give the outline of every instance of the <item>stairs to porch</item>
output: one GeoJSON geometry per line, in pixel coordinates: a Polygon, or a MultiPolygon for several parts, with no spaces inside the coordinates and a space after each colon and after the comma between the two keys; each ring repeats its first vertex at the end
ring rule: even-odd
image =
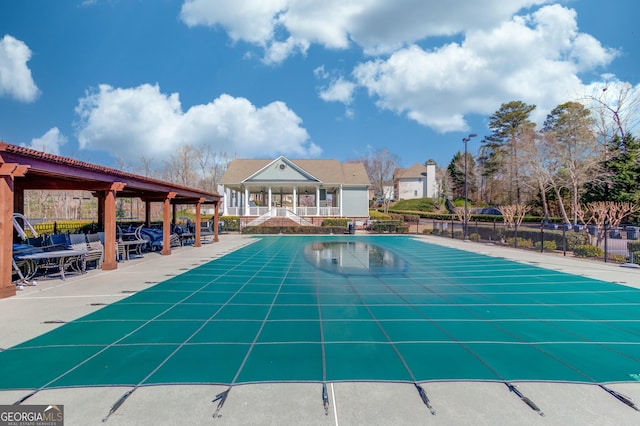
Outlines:
{"type": "Polygon", "coordinates": [[[285,208],[277,208],[264,214],[248,223],[247,226],[314,226],[313,223],[285,208]]]}

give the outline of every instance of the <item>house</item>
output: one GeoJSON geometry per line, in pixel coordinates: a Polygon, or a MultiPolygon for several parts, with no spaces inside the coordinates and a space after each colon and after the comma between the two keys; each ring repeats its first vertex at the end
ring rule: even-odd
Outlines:
{"type": "Polygon", "coordinates": [[[272,217],[288,217],[303,225],[320,225],[325,217],[344,217],[356,220],[368,220],[368,191],[370,184],[368,176],[363,164],[359,163],[342,163],[336,160],[292,160],[282,156],[275,159],[233,159],[219,182],[223,187],[223,215],[239,216],[246,219],[242,222],[253,226],[262,223],[272,217]]]}
{"type": "Polygon", "coordinates": [[[399,168],[394,171],[393,179],[395,189],[396,199],[411,199],[428,197],[429,198],[435,198],[437,190],[436,177],[436,164],[432,162],[428,162],[426,166],[424,164],[416,163],[412,166],[408,168],[399,168]]]}

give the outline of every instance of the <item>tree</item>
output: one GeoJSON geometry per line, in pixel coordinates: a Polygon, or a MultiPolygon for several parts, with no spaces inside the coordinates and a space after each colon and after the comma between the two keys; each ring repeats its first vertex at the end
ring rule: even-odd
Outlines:
{"type": "Polygon", "coordinates": [[[230,159],[225,152],[219,153],[212,151],[211,145],[202,145],[195,148],[195,156],[199,169],[200,179],[198,185],[200,189],[211,192],[216,192],[219,180],[227,169],[230,159]]]}
{"type": "Polygon", "coordinates": [[[624,137],[614,136],[608,145],[607,159],[603,161],[601,167],[604,172],[600,174],[607,179],[599,179],[589,184],[583,200],[587,202],[598,201],[611,201],[640,203],[640,168],[640,141],[628,132],[624,137]]]}
{"type": "Polygon", "coordinates": [[[542,135],[532,129],[524,134],[521,150],[523,168],[526,169],[529,179],[525,180],[525,185],[529,186],[531,190],[537,192],[539,195],[543,210],[543,214],[545,218],[549,216],[550,212],[547,193],[552,187],[552,180],[550,172],[550,164],[554,156],[550,149],[550,145],[545,142],[544,135],[542,135]]]}
{"type": "MultiPolygon", "coordinates": [[[[465,171],[464,154],[460,152],[457,152],[447,167],[447,173],[450,180],[452,193],[456,197],[462,198],[465,194],[465,171]]],[[[467,152],[467,169],[466,173],[467,187],[467,191],[469,198],[473,199],[477,198],[472,195],[476,194],[478,189],[477,185],[476,168],[475,161],[472,155],[467,152]]]]}
{"type": "Polygon", "coordinates": [[[357,161],[363,164],[367,172],[370,181],[376,195],[384,197],[383,207],[385,212],[388,212],[389,200],[388,188],[393,186],[393,176],[394,172],[399,166],[399,161],[397,155],[391,153],[386,149],[380,149],[357,161]]]}
{"type": "Polygon", "coordinates": [[[575,102],[568,102],[558,106],[552,110],[545,121],[543,128],[547,141],[550,145],[551,152],[557,160],[557,172],[552,176],[554,189],[559,197],[559,189],[563,187],[569,189],[571,198],[572,221],[565,217],[566,222],[577,223],[578,200],[584,184],[591,180],[598,165],[597,148],[597,139],[593,129],[594,121],[589,110],[579,103],[575,102]]]}
{"type": "Polygon", "coordinates": [[[520,204],[521,200],[521,179],[519,155],[519,145],[522,133],[535,127],[534,123],[530,121],[529,116],[536,107],[535,105],[528,105],[521,101],[514,101],[501,105],[500,109],[489,118],[489,127],[493,133],[483,139],[484,155],[484,169],[485,177],[489,179],[501,174],[507,179],[508,189],[505,202],[520,204]]]}

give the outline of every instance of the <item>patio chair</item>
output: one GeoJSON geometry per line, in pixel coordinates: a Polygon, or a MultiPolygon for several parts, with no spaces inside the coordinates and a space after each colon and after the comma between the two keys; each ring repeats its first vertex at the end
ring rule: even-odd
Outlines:
{"type": "Polygon", "coordinates": [[[42,246],[47,250],[44,251],[62,250],[70,247],[69,235],[65,233],[59,233],[57,234],[51,234],[47,237],[46,246],[42,246]]]}
{"type": "Polygon", "coordinates": [[[86,234],[70,234],[69,239],[71,244],[74,249],[82,250],[83,249],[87,251],[85,258],[85,262],[88,263],[95,262],[96,268],[100,268],[102,263],[104,251],[103,246],[96,233],[94,237],[91,238],[95,240],[90,243],[86,234]]]}

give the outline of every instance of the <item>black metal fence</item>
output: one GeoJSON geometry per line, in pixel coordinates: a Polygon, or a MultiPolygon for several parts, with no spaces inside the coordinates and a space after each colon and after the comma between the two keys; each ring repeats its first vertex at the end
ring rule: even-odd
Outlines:
{"type": "Polygon", "coordinates": [[[634,226],[618,227],[585,225],[562,225],[547,223],[542,224],[524,223],[519,226],[505,224],[503,221],[486,222],[470,221],[465,232],[464,223],[457,220],[432,220],[422,222],[425,226],[423,232],[443,237],[456,239],[498,244],[521,249],[525,249],[543,252],[557,252],[582,257],[599,259],[605,262],[630,263],[640,264],[640,243],[639,238],[640,228],[634,226]]]}

